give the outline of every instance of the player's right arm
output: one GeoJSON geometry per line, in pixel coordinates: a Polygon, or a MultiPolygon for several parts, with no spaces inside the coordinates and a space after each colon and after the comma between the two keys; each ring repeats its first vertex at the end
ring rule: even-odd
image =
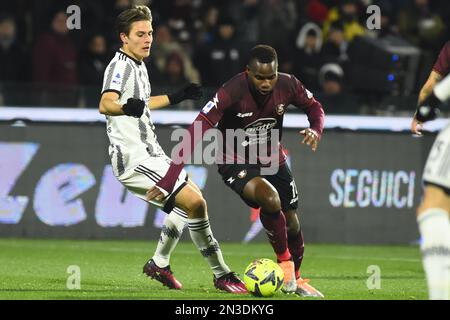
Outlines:
{"type": "Polygon", "coordinates": [[[418,104],[422,104],[425,100],[431,93],[433,89],[438,82],[442,80],[442,76],[437,72],[434,70],[432,70],[426,82],[420,91],[419,95],[418,104]]]}
{"type": "Polygon", "coordinates": [[[415,120],[420,125],[412,126],[412,132],[418,135],[421,135],[422,123],[433,120],[438,116],[441,103],[447,101],[450,97],[450,75],[447,75],[444,79],[435,86],[433,90],[423,102],[418,105],[414,118],[413,125],[415,120]]]}
{"type": "Polygon", "coordinates": [[[141,100],[133,98],[128,99],[126,104],[121,105],[118,101],[119,95],[115,92],[104,92],[100,101],[99,106],[99,113],[111,116],[116,116],[125,115],[134,117],[139,118],[142,116],[144,108],[146,107],[146,103],[141,100]]]}
{"type": "Polygon", "coordinates": [[[99,111],[101,114],[113,116],[124,115],[121,104],[119,104],[119,94],[116,92],[105,92],[102,96],[99,105],[99,111]]]}
{"type": "Polygon", "coordinates": [[[180,151],[177,155],[177,158],[173,158],[170,166],[166,174],[155,186],[148,190],[147,195],[147,200],[160,200],[172,192],[177,179],[185,164],[188,161],[198,142],[202,140],[204,133],[209,129],[214,127],[219,122],[223,115],[226,108],[228,108],[231,104],[230,94],[223,87],[218,90],[216,95],[206,104],[188,129],[188,134],[186,139],[183,139],[180,151]],[[197,131],[199,127],[201,131],[197,131]]]}
{"type": "Polygon", "coordinates": [[[117,60],[109,65],[105,71],[101,99],[99,105],[99,112],[106,115],[115,116],[125,115],[139,118],[141,117],[146,106],[146,102],[133,98],[128,98],[126,103],[121,105],[118,100],[125,90],[125,85],[127,81],[133,81],[132,67],[124,60],[117,60]]]}
{"type": "MultiPolygon", "coordinates": [[[[420,91],[417,107],[419,109],[425,103],[432,93],[435,87],[442,79],[444,77],[450,73],[450,41],[448,41],[442,48],[437,59],[429,76],[425,84],[420,91]]],[[[422,128],[423,123],[421,120],[420,122],[421,116],[417,117],[417,111],[414,115],[411,125],[411,131],[416,134],[420,135],[420,132],[422,128]]]]}
{"type": "MultiPolygon", "coordinates": [[[[419,96],[418,103],[418,107],[420,107],[432,93],[434,88],[439,81],[441,81],[442,77],[439,73],[434,70],[432,70],[426,82],[420,91],[419,96]]],[[[423,122],[418,120],[417,117],[417,113],[415,113],[411,124],[411,130],[414,134],[421,135],[421,131],[423,127],[423,122]]]]}

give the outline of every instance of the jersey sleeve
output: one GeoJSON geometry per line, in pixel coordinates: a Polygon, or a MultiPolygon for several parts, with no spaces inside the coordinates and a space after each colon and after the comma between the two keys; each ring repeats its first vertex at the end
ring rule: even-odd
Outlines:
{"type": "Polygon", "coordinates": [[[212,127],[213,127],[219,122],[223,115],[225,111],[231,104],[230,95],[228,91],[225,87],[221,87],[217,92],[213,98],[204,106],[200,112],[200,116],[201,116],[209,122],[212,127]]]}
{"type": "Polygon", "coordinates": [[[132,69],[131,65],[124,60],[118,60],[111,63],[105,71],[102,90],[102,94],[106,92],[115,92],[119,94],[119,98],[123,94],[125,87],[126,82],[129,81],[132,76],[132,69]]]}
{"type": "Polygon", "coordinates": [[[188,138],[183,140],[180,151],[172,161],[170,166],[164,177],[156,184],[159,188],[164,190],[168,193],[172,192],[178,177],[185,164],[191,156],[198,142],[202,140],[204,133],[209,129],[214,127],[221,119],[225,111],[231,104],[230,95],[225,87],[221,87],[214,96],[202,109],[197,117],[188,129],[188,138]],[[197,133],[196,126],[200,128],[200,132],[197,133]]]}
{"type": "Polygon", "coordinates": [[[440,82],[434,87],[434,92],[436,96],[441,102],[445,102],[446,101],[450,98],[450,74],[449,74],[440,82]]]}
{"type": "Polygon", "coordinates": [[[314,130],[321,136],[323,131],[324,123],[324,118],[325,114],[321,103],[316,100],[311,92],[305,88],[303,84],[294,76],[291,76],[293,87],[292,86],[293,93],[292,104],[297,107],[303,110],[307,116],[310,124],[310,128],[314,130]]]}
{"type": "Polygon", "coordinates": [[[433,67],[433,70],[443,77],[444,77],[450,73],[450,41],[448,41],[441,50],[439,55],[433,67]]]}

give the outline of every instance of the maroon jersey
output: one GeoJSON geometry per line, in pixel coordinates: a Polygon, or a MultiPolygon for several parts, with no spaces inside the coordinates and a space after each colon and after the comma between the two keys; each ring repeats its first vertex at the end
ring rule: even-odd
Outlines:
{"type": "Polygon", "coordinates": [[[448,41],[443,47],[441,50],[439,55],[433,67],[433,70],[443,77],[444,77],[450,73],[450,41],[448,41]]]}
{"type": "MultiPolygon", "coordinates": [[[[225,141],[224,145],[232,146],[236,151],[236,146],[226,139],[226,129],[242,129],[247,136],[247,140],[242,144],[248,147],[249,144],[267,144],[263,147],[269,151],[274,147],[278,149],[280,165],[287,159],[282,150],[281,140],[284,115],[287,107],[291,104],[303,110],[308,116],[311,126],[320,136],[323,130],[323,117],[324,113],[321,105],[316,101],[312,95],[295,76],[283,73],[279,73],[278,79],[271,93],[267,95],[262,95],[253,88],[245,72],[237,75],[222,86],[217,92],[213,99],[207,103],[201,112],[211,126],[216,126],[220,130],[225,141]],[[278,129],[278,141],[273,141],[271,131],[273,129],[278,129]]],[[[232,159],[242,161],[243,155],[235,153],[229,148],[224,155],[223,162],[232,159]]],[[[248,151],[245,155],[245,162],[247,162],[249,154],[248,151]]]]}
{"type": "MultiPolygon", "coordinates": [[[[246,73],[240,73],[234,77],[221,87],[213,98],[205,106],[189,128],[189,138],[183,140],[183,145],[179,152],[177,157],[171,164],[167,173],[156,185],[169,193],[173,190],[177,178],[187,160],[192,153],[196,145],[200,141],[207,130],[217,125],[218,129],[222,132],[225,141],[224,146],[226,150],[224,155],[226,163],[231,155],[227,146],[231,144],[226,139],[228,129],[242,129],[249,138],[248,141],[254,140],[258,144],[270,144],[270,148],[266,145],[265,151],[270,151],[273,146],[278,150],[280,164],[285,162],[285,157],[280,143],[283,118],[286,108],[291,104],[301,109],[306,113],[311,129],[315,130],[320,137],[323,131],[324,121],[324,112],[320,103],[314,99],[311,93],[303,86],[301,82],[292,75],[280,73],[278,80],[270,94],[266,95],[261,95],[252,88],[246,73]],[[278,140],[269,139],[275,136],[268,133],[275,128],[279,129],[278,140]],[[200,123],[200,134],[196,133],[195,126],[200,123]]],[[[232,160],[242,160],[245,164],[249,154],[245,151],[242,159],[242,154],[234,152],[234,147],[231,151],[232,160]]],[[[262,164],[267,164],[267,161],[258,161],[262,164]]],[[[272,155],[266,152],[271,161],[272,155]]],[[[257,161],[263,159],[258,155],[257,161]]]]}

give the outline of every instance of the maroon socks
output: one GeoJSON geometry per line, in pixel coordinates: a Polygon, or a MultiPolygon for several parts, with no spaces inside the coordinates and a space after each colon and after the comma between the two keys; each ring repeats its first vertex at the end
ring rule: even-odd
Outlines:
{"type": "Polygon", "coordinates": [[[266,213],[261,211],[260,218],[261,222],[265,229],[267,235],[275,253],[279,261],[284,261],[292,259],[288,247],[287,235],[286,220],[284,214],[280,211],[272,213],[266,213]]]}

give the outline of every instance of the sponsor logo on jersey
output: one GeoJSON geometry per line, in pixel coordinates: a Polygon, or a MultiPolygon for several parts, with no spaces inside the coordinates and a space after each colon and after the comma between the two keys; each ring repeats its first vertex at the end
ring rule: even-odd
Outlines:
{"type": "Polygon", "coordinates": [[[232,184],[235,180],[235,178],[231,177],[228,179],[227,178],[227,182],[230,184],[232,184]]]}
{"type": "Polygon", "coordinates": [[[250,113],[239,113],[235,116],[242,118],[247,117],[249,117],[253,115],[253,112],[248,112],[250,113]]]}
{"type": "Polygon", "coordinates": [[[274,128],[277,122],[277,120],[273,118],[261,118],[251,123],[244,128],[245,132],[249,135],[253,135],[257,134],[261,132],[267,132],[274,128]]]}
{"type": "Polygon", "coordinates": [[[218,105],[219,100],[216,93],[213,99],[206,104],[201,111],[204,114],[208,114],[211,110],[213,107],[217,108],[217,103],[218,105]]]}
{"type": "Polygon", "coordinates": [[[278,115],[282,115],[285,111],[284,106],[286,105],[282,104],[278,104],[276,107],[276,112],[278,115]]]}

